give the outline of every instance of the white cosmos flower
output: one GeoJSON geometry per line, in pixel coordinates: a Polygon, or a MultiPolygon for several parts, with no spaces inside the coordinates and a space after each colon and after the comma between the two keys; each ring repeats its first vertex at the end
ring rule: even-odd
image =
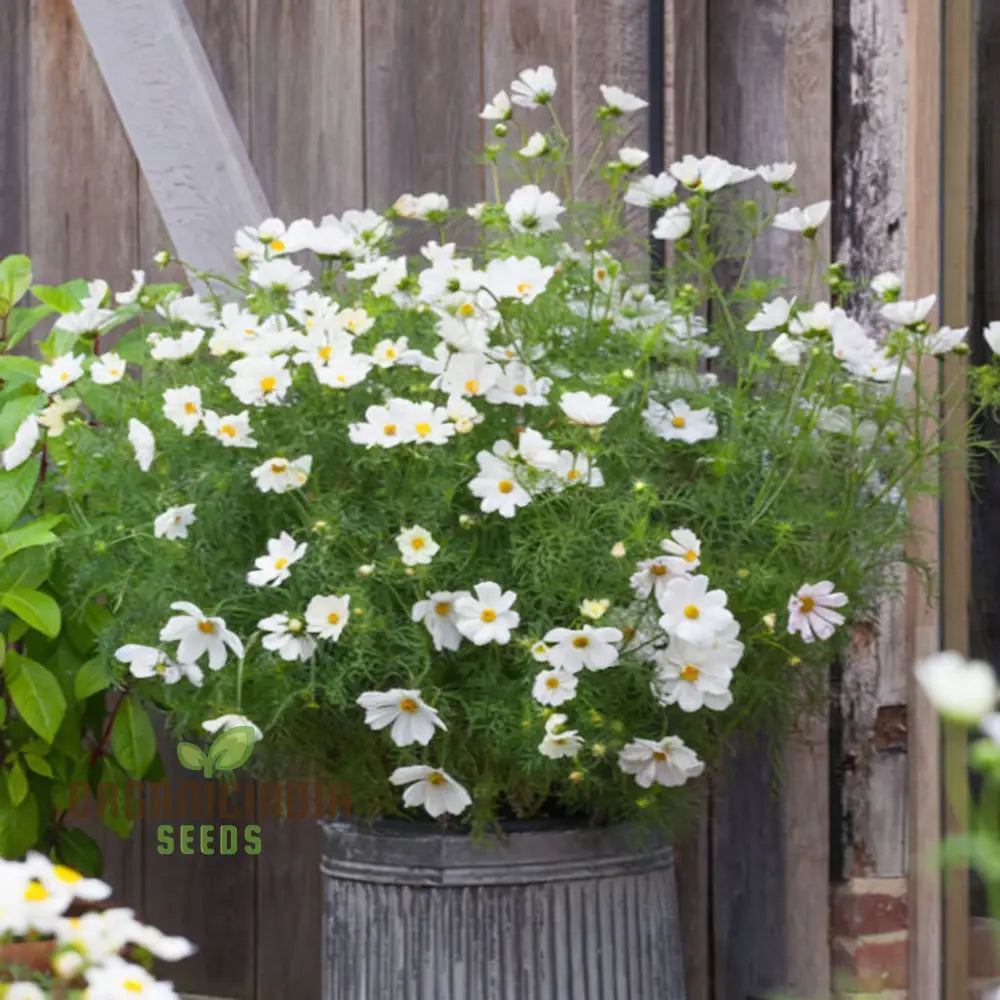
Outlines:
{"type": "Polygon", "coordinates": [[[405,443],[424,444],[443,444],[454,435],[456,429],[454,423],[449,420],[447,409],[428,402],[415,403],[408,401],[397,401],[401,404],[402,422],[399,430],[405,443]]]}
{"type": "Polygon", "coordinates": [[[197,351],[204,337],[204,331],[201,329],[185,330],[176,338],[167,337],[157,332],[150,333],[147,337],[147,342],[150,347],[150,356],[156,361],[173,360],[182,360],[190,357],[197,351]]]}
{"type": "Polygon", "coordinates": [[[283,354],[274,357],[263,355],[254,355],[234,361],[231,366],[232,376],[224,381],[232,393],[245,405],[259,406],[281,404],[291,383],[291,376],[286,368],[287,358],[283,354]]]}
{"type": "Polygon", "coordinates": [[[592,395],[588,393],[579,391],[562,394],[559,400],[559,406],[563,413],[573,422],[585,426],[601,426],[609,421],[619,408],[612,405],[611,397],[604,394],[592,395]]]}
{"type": "Polygon", "coordinates": [[[800,233],[807,238],[814,237],[819,228],[828,216],[831,204],[830,200],[826,200],[809,205],[804,208],[796,207],[775,216],[772,223],[773,227],[782,230],[800,233]]]}
{"type": "Polygon", "coordinates": [[[453,651],[458,649],[462,641],[462,634],[457,630],[454,606],[456,599],[470,596],[468,591],[438,591],[427,593],[426,599],[416,602],[411,610],[411,619],[415,622],[422,621],[430,635],[435,651],[448,650],[453,651]]]}
{"type": "Polygon", "coordinates": [[[18,426],[11,445],[2,451],[2,465],[5,470],[11,470],[20,466],[30,457],[40,436],[39,425],[39,417],[35,414],[29,414],[18,426]]]}
{"type": "Polygon", "coordinates": [[[569,450],[559,451],[559,462],[554,471],[554,480],[548,483],[555,492],[561,491],[564,486],[586,485],[596,489],[604,485],[604,477],[599,467],[584,454],[575,454],[569,450]]]}
{"type": "Polygon", "coordinates": [[[756,172],[763,181],[773,187],[780,188],[789,184],[797,169],[797,164],[793,162],[776,162],[769,165],[763,165],[758,167],[756,172]]]}
{"type": "Polygon", "coordinates": [[[38,414],[38,423],[46,428],[49,437],[56,437],[61,435],[65,429],[66,418],[80,408],[82,401],[78,398],[71,398],[60,396],[56,396],[49,405],[38,414]]]}
{"type": "Polygon", "coordinates": [[[402,337],[395,340],[385,339],[377,343],[372,350],[372,358],[376,366],[387,368],[397,364],[408,351],[408,341],[406,337],[402,337]]]}
{"type": "Polygon", "coordinates": [[[541,671],[536,677],[532,689],[532,698],[543,706],[556,707],[575,698],[578,684],[578,677],[574,673],[561,669],[549,669],[541,671]]]}
{"type": "Polygon", "coordinates": [[[44,394],[51,395],[68,386],[78,379],[83,375],[83,367],[84,355],[69,353],[58,357],[50,364],[40,366],[39,375],[35,383],[44,394]]]}
{"type": "Polygon", "coordinates": [[[618,162],[630,170],[638,169],[648,161],[650,155],[647,151],[633,147],[621,147],[618,152],[618,162]]]}
{"type": "Polygon", "coordinates": [[[425,765],[398,767],[390,776],[390,782],[394,785],[408,785],[403,795],[403,804],[408,807],[422,806],[433,819],[443,814],[459,815],[473,803],[465,788],[444,771],[425,765]]]}
{"type": "Polygon", "coordinates": [[[643,414],[646,425],[652,432],[666,441],[677,440],[687,443],[695,443],[699,441],[716,437],[718,430],[714,415],[710,409],[693,410],[685,400],[677,399],[664,406],[650,399],[643,414]]]}
{"type": "Polygon", "coordinates": [[[132,676],[141,679],[160,677],[166,685],[172,685],[184,678],[188,679],[194,686],[199,687],[203,684],[203,671],[194,662],[175,662],[164,652],[158,648],[135,644],[126,644],[115,650],[115,657],[118,661],[129,665],[129,671],[132,676]]]}
{"type": "Polygon", "coordinates": [[[201,728],[210,733],[214,733],[234,728],[246,727],[252,729],[255,735],[255,740],[260,741],[263,737],[262,732],[257,725],[244,715],[233,713],[228,713],[213,719],[204,721],[201,728]]]}
{"type": "Polygon", "coordinates": [[[536,131],[531,134],[523,147],[518,150],[519,155],[525,158],[536,158],[544,154],[548,148],[548,140],[544,133],[536,131]]]}
{"type": "Polygon", "coordinates": [[[188,535],[188,529],[197,519],[194,512],[196,504],[192,504],[170,507],[154,519],[154,537],[171,540],[186,539],[188,535]]]}
{"type": "Polygon", "coordinates": [[[871,279],[870,286],[875,293],[881,297],[898,294],[902,288],[902,277],[897,273],[893,271],[886,271],[880,273],[871,279]]]}
{"type": "Polygon", "coordinates": [[[684,237],[691,229],[691,215],[690,210],[686,204],[682,204],[668,207],[657,221],[653,230],[653,238],[672,241],[684,237]]]}
{"type": "Polygon", "coordinates": [[[805,349],[805,345],[802,341],[797,340],[783,332],[772,342],[769,349],[781,363],[795,367],[801,363],[805,349]]]}
{"type": "Polygon", "coordinates": [[[955,651],[944,651],[918,661],[915,667],[915,675],[924,692],[936,710],[948,720],[968,726],[978,725],[994,710],[1000,692],[995,672],[990,664],[979,660],[970,660],[955,651]]]}
{"type": "MultiPolygon", "coordinates": [[[[665,555],[638,562],[636,566],[636,571],[630,578],[630,584],[639,599],[646,600],[653,593],[658,601],[674,575],[670,570],[671,558],[665,555]]],[[[623,546],[622,555],[625,555],[623,546]]]]}
{"type": "Polygon", "coordinates": [[[27,853],[22,869],[23,874],[46,889],[53,896],[64,896],[89,902],[107,899],[111,892],[111,887],[100,879],[83,877],[79,871],[66,865],[52,862],[49,858],[37,851],[32,850],[27,853]]]}
{"type": "Polygon", "coordinates": [[[537,662],[548,663],[548,647],[543,641],[539,640],[530,645],[530,651],[534,660],[537,662]]]}
{"type": "Polygon", "coordinates": [[[628,204],[644,208],[667,209],[669,200],[676,190],[677,182],[668,172],[664,171],[657,175],[650,175],[630,182],[623,200],[628,204]]]}
{"type": "Polygon", "coordinates": [[[182,322],[194,327],[199,327],[212,324],[215,318],[215,308],[211,302],[202,300],[197,294],[185,296],[175,296],[163,305],[157,306],[157,311],[169,320],[182,322]]]}
{"type": "Polygon", "coordinates": [[[117,353],[109,352],[93,360],[90,369],[90,374],[93,381],[97,384],[105,385],[117,383],[122,379],[126,371],[126,363],[117,353]]]}
{"type": "Polygon", "coordinates": [[[639,97],[628,92],[617,86],[601,84],[600,89],[605,107],[615,114],[626,114],[640,110],[648,106],[648,102],[639,97]]]}
{"type": "Polygon", "coordinates": [[[518,482],[513,465],[507,460],[494,453],[479,451],[476,457],[480,472],[468,483],[469,491],[481,501],[480,508],[484,513],[498,512],[502,517],[511,518],[515,516],[517,509],[530,503],[532,495],[518,482]]]}
{"type": "Polygon", "coordinates": [[[486,401],[495,404],[507,404],[521,406],[545,406],[548,401],[547,396],[553,383],[547,378],[536,378],[527,365],[520,361],[511,361],[504,368],[502,373],[486,393],[486,401]]]}
{"type": "Polygon", "coordinates": [[[143,966],[129,962],[117,955],[109,955],[103,962],[91,966],[85,969],[83,975],[87,983],[86,996],[106,1000],[131,1000],[132,997],[141,995],[145,1000],[176,1000],[177,995],[170,983],[156,980],[143,966]]]}
{"type": "Polygon", "coordinates": [[[662,614],[659,620],[660,627],[670,635],[692,643],[710,643],[731,627],[734,615],[727,609],[727,595],[722,589],[708,590],[709,578],[704,575],[673,577],[657,599],[662,614]]]}
{"type": "Polygon", "coordinates": [[[902,300],[883,304],[880,310],[882,317],[896,326],[911,326],[926,320],[936,304],[936,295],[932,294],[917,300],[902,300]]]}
{"type": "Polygon", "coordinates": [[[484,645],[491,642],[503,645],[509,642],[512,630],[520,625],[520,615],[511,609],[518,595],[512,591],[505,591],[495,582],[485,581],[474,585],[475,596],[466,594],[457,598],[454,604],[456,629],[476,645],[484,645]]]}
{"type": "Polygon", "coordinates": [[[510,298],[529,304],[545,290],[555,271],[554,266],[543,266],[537,258],[533,257],[520,258],[511,257],[491,259],[483,273],[483,287],[497,299],[510,298]]]}
{"type": "Polygon", "coordinates": [[[306,455],[294,460],[289,460],[281,456],[272,457],[251,471],[251,476],[261,493],[273,492],[279,494],[300,488],[306,483],[311,472],[312,455],[306,455]]]}
{"type": "Polygon", "coordinates": [[[200,425],[203,415],[201,393],[199,388],[193,384],[164,390],[162,411],[165,417],[176,426],[181,429],[185,436],[189,435],[200,425]]]}
{"type": "Polygon", "coordinates": [[[128,439],[133,448],[137,462],[142,471],[148,471],[155,456],[155,439],[150,429],[143,422],[131,417],[128,424],[128,439]]]}
{"type": "MultiPolygon", "coordinates": [[[[545,471],[553,471],[559,468],[560,456],[552,447],[552,442],[535,430],[530,428],[525,428],[518,436],[517,455],[522,461],[536,470],[545,471]]],[[[509,451],[505,457],[509,458],[511,453],[509,451]]]]}
{"type": "Polygon", "coordinates": [[[132,270],[133,285],[126,291],[115,294],[115,301],[120,305],[130,305],[137,301],[145,283],[145,270],[132,270]]]}
{"type": "Polygon", "coordinates": [[[682,527],[672,531],[669,536],[661,541],[660,547],[667,555],[667,566],[671,573],[678,575],[693,572],[700,564],[700,557],[701,543],[694,532],[682,527]]]}
{"type": "Polygon", "coordinates": [[[337,642],[349,619],[350,595],[316,595],[310,601],[305,614],[308,630],[322,639],[331,639],[337,642]]]}
{"type": "Polygon", "coordinates": [[[688,154],[670,165],[669,173],[688,189],[709,193],[716,191],[726,186],[744,181],[755,175],[755,171],[732,164],[722,158],[712,155],[699,158],[688,154]]]}
{"type": "Polygon", "coordinates": [[[232,414],[220,416],[211,410],[205,410],[203,416],[204,427],[207,433],[227,447],[252,448],[257,447],[257,442],[252,436],[248,411],[243,411],[238,414],[232,414]]]}
{"type": "Polygon", "coordinates": [[[243,644],[237,636],[227,629],[225,621],[220,617],[207,617],[193,602],[172,602],[171,609],[183,613],[170,618],[161,630],[159,637],[162,642],[178,641],[177,660],[186,663],[195,663],[207,652],[209,660],[209,669],[220,670],[227,660],[227,646],[238,659],[244,656],[243,644]]]}
{"type": "Polygon", "coordinates": [[[46,995],[37,984],[26,982],[15,982],[7,987],[4,996],[4,1000],[46,1000],[46,995]]]}
{"type": "Polygon", "coordinates": [[[426,529],[417,524],[409,528],[402,529],[395,539],[396,544],[401,554],[403,564],[407,566],[428,565],[440,548],[426,529]]]}
{"type": "Polygon", "coordinates": [[[348,436],[353,443],[363,445],[367,448],[378,447],[390,448],[406,442],[410,439],[403,434],[409,419],[408,400],[390,400],[386,405],[371,405],[365,410],[365,423],[351,423],[348,428],[348,436]]]}
{"type": "Polygon", "coordinates": [[[942,326],[937,332],[926,336],[923,341],[922,348],[925,353],[938,356],[950,353],[963,341],[968,331],[969,327],[955,328],[948,326],[942,326]]]}
{"type": "Polygon", "coordinates": [[[843,624],[845,620],[842,614],[832,609],[842,607],[847,603],[846,595],[834,591],[834,584],[828,580],[813,584],[803,584],[796,593],[789,598],[788,607],[789,618],[788,627],[788,634],[799,633],[805,642],[811,642],[815,639],[825,640],[832,636],[837,626],[843,624]]]}
{"type": "Polygon", "coordinates": [[[550,191],[543,192],[536,184],[521,186],[513,191],[505,205],[505,211],[513,229],[518,232],[532,232],[541,233],[555,230],[559,228],[558,216],[566,210],[555,193],[550,191]]]}
{"type": "Polygon", "coordinates": [[[549,645],[548,662],[553,666],[575,674],[583,669],[599,671],[616,665],[619,655],[616,646],[623,638],[623,633],[615,627],[594,627],[586,623],[581,629],[556,628],[551,630],[542,638],[549,645]]]}
{"type": "Polygon", "coordinates": [[[637,739],[626,744],[619,754],[619,767],[624,773],[633,775],[638,785],[643,788],[650,788],[654,783],[668,787],[684,785],[690,778],[700,775],[704,769],[704,764],[679,736],[667,736],[660,740],[637,739]]]}
{"type": "Polygon", "coordinates": [[[418,689],[394,688],[384,692],[368,691],[358,697],[357,704],[365,710],[365,724],[375,731],[391,726],[390,737],[395,745],[401,747],[416,743],[427,746],[433,736],[436,728],[447,730],[445,724],[440,720],[437,710],[423,702],[418,689]]]}
{"type": "Polygon", "coordinates": [[[994,354],[1000,353],[1000,322],[994,321],[986,326],[983,331],[983,338],[994,354]]]}
{"type": "Polygon", "coordinates": [[[275,259],[259,261],[251,269],[249,276],[251,282],[259,287],[292,293],[307,287],[312,281],[312,274],[283,257],[275,259]]]}
{"type": "Polygon", "coordinates": [[[747,324],[746,329],[751,332],[765,332],[780,329],[788,324],[795,301],[794,297],[790,300],[779,296],[763,305],[759,311],[747,324]]]}
{"type": "Polygon", "coordinates": [[[562,726],[567,722],[567,716],[560,713],[554,713],[545,721],[545,736],[538,747],[539,753],[551,759],[556,759],[575,756],[585,743],[576,730],[562,730],[562,726]]]}
{"type": "Polygon", "coordinates": [[[479,116],[481,118],[488,121],[505,121],[510,119],[512,115],[512,108],[510,100],[505,90],[501,90],[495,95],[491,101],[486,104],[479,116]]]}
{"type": "Polygon", "coordinates": [[[132,921],[128,931],[129,940],[163,961],[178,961],[191,956],[196,950],[194,944],[182,936],[166,935],[154,927],[140,924],[136,921],[132,921]]]}
{"type": "Polygon", "coordinates": [[[533,69],[526,69],[520,72],[517,78],[510,86],[513,104],[527,108],[535,108],[551,101],[556,91],[557,84],[554,72],[550,66],[543,65],[533,69]]]}
{"type": "Polygon", "coordinates": [[[606,599],[584,599],[580,605],[580,614],[584,617],[597,621],[607,612],[611,605],[610,601],[606,599]]]}
{"type": "Polygon", "coordinates": [[[306,631],[306,623],[301,619],[291,616],[287,613],[279,613],[266,617],[258,622],[258,628],[265,632],[262,641],[263,648],[277,653],[282,660],[306,662],[316,650],[316,641],[306,631]]]}
{"type": "Polygon", "coordinates": [[[738,653],[727,643],[716,648],[710,645],[689,643],[674,637],[667,648],[656,656],[656,670],[652,684],[652,691],[662,705],[677,704],[682,711],[693,712],[705,707],[714,710],[723,710],[731,705],[732,697],[729,687],[735,666],[742,651],[741,645],[737,643],[738,653]]]}
{"type": "Polygon", "coordinates": [[[268,540],[267,545],[267,554],[259,557],[255,560],[255,569],[249,572],[246,577],[248,583],[254,586],[279,586],[290,577],[291,572],[289,567],[301,559],[307,550],[307,543],[296,544],[294,538],[283,530],[279,536],[268,540]]]}
{"type": "Polygon", "coordinates": [[[459,351],[451,354],[441,375],[431,383],[431,387],[452,394],[474,396],[484,395],[501,377],[502,369],[483,354],[476,352],[459,351]]]}

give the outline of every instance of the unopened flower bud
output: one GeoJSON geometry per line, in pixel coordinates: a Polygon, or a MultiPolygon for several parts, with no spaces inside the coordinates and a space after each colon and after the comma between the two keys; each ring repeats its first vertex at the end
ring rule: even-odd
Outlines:
{"type": "Polygon", "coordinates": [[[363,564],[357,568],[357,575],[360,577],[371,577],[375,571],[375,567],[374,564],[363,564]]]}
{"type": "Polygon", "coordinates": [[[626,547],[622,541],[618,541],[611,547],[610,553],[613,558],[623,558],[626,554],[626,547]]]}

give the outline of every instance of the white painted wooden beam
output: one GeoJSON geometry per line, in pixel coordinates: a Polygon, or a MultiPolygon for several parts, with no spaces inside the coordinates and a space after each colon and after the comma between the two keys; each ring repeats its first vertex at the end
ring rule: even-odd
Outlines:
{"type": "Polygon", "coordinates": [[[182,0],[74,0],[75,10],[178,255],[196,268],[232,273],[235,267],[232,251],[234,231],[242,225],[256,223],[270,214],[268,202],[194,27],[182,0]]]}

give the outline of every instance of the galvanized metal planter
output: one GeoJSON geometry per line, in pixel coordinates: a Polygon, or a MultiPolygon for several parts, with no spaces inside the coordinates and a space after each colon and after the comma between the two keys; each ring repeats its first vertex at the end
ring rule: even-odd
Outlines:
{"type": "Polygon", "coordinates": [[[323,1000],[685,1000],[672,847],[622,827],[595,829],[513,826],[502,839],[475,840],[428,824],[380,823],[369,825],[337,820],[324,823],[324,937],[323,1000]]]}

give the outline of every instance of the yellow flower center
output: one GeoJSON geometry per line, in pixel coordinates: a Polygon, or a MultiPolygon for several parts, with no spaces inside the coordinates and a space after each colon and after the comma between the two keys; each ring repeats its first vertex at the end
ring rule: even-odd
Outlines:
{"type": "Polygon", "coordinates": [[[140,993],[144,991],[144,987],[143,984],[135,980],[130,979],[123,981],[122,986],[127,992],[140,993]]]}
{"type": "Polygon", "coordinates": [[[684,428],[686,425],[686,421],[684,417],[678,416],[674,416],[671,421],[671,425],[675,428],[684,428]]]}
{"type": "Polygon", "coordinates": [[[518,396],[522,396],[527,394],[527,388],[522,384],[517,384],[513,390],[514,395],[518,396]]]}
{"type": "Polygon", "coordinates": [[[812,611],[815,606],[815,601],[812,597],[807,596],[800,598],[800,612],[805,613],[812,611]]]}
{"type": "Polygon", "coordinates": [[[284,242],[279,239],[275,239],[270,242],[270,249],[276,252],[280,252],[285,250],[285,246],[284,242]]]}
{"type": "Polygon", "coordinates": [[[425,541],[422,537],[417,537],[411,540],[411,547],[416,550],[422,549],[425,545],[425,541]]]}
{"type": "Polygon", "coordinates": [[[328,345],[324,345],[323,347],[319,348],[318,353],[319,357],[324,361],[328,361],[332,355],[332,347],[328,345]]]}
{"type": "Polygon", "coordinates": [[[590,644],[589,638],[585,636],[576,636],[572,641],[572,645],[576,648],[580,649],[585,648],[590,644]]]}
{"type": "Polygon", "coordinates": [[[277,379],[273,376],[266,376],[260,380],[259,385],[263,392],[270,392],[274,390],[277,384],[277,379]]]}
{"type": "Polygon", "coordinates": [[[397,432],[397,427],[394,423],[389,423],[383,426],[383,433],[387,436],[394,436],[397,432]]]}
{"type": "Polygon", "coordinates": [[[390,360],[397,358],[397,353],[395,349],[391,347],[386,349],[385,353],[385,357],[390,360]]]}
{"type": "Polygon", "coordinates": [[[514,488],[514,482],[504,479],[499,481],[497,485],[498,490],[503,494],[509,494],[514,488]]]}
{"type": "Polygon", "coordinates": [[[287,470],[287,463],[283,461],[276,461],[271,463],[270,464],[270,469],[273,473],[278,474],[287,470]]]}
{"type": "Polygon", "coordinates": [[[116,376],[120,374],[120,369],[116,368],[112,368],[108,370],[110,371],[109,372],[112,376],[116,376]]]}
{"type": "Polygon", "coordinates": [[[531,283],[520,283],[516,286],[516,290],[519,295],[523,295],[531,291],[532,287],[531,283]]]}
{"type": "Polygon", "coordinates": [[[578,479],[580,475],[580,471],[574,468],[570,470],[567,474],[567,479],[572,482],[578,479]]]}
{"type": "Polygon", "coordinates": [[[439,616],[445,616],[451,613],[451,604],[448,602],[443,601],[435,603],[434,607],[435,613],[439,616]]]}
{"type": "Polygon", "coordinates": [[[65,382],[69,380],[69,372],[62,372],[59,377],[62,382],[65,382]]]}
{"type": "Polygon", "coordinates": [[[198,630],[205,634],[213,634],[215,630],[215,625],[210,621],[204,620],[199,622],[197,626],[198,630]]]}
{"type": "Polygon", "coordinates": [[[336,381],[337,381],[342,384],[346,382],[346,376],[342,374],[336,376],[336,381]]]}
{"type": "Polygon", "coordinates": [[[558,688],[560,683],[558,678],[554,676],[548,678],[545,682],[545,686],[551,690],[558,688]]]}
{"type": "Polygon", "coordinates": [[[399,705],[400,710],[407,713],[415,713],[418,711],[419,707],[416,701],[411,698],[407,697],[400,700],[399,705]]]}
{"type": "Polygon", "coordinates": [[[287,558],[282,557],[274,561],[274,567],[279,570],[284,568],[288,565],[289,561],[287,558]]]}
{"type": "Polygon", "coordinates": [[[232,438],[236,438],[237,432],[234,426],[230,424],[222,424],[219,428],[219,433],[232,438]]]}
{"type": "Polygon", "coordinates": [[[490,623],[494,621],[497,617],[496,613],[493,609],[487,608],[482,610],[480,617],[483,622],[490,623]]]}
{"type": "Polygon", "coordinates": [[[416,424],[415,429],[419,436],[424,437],[431,433],[431,425],[425,422],[420,422],[416,424]]]}
{"type": "Polygon", "coordinates": [[[693,550],[688,550],[684,556],[685,561],[689,562],[694,562],[698,558],[697,553],[693,550]]]}
{"type": "Polygon", "coordinates": [[[184,412],[187,414],[194,414],[198,412],[198,407],[193,401],[189,401],[184,404],[184,412]]]}
{"type": "Polygon", "coordinates": [[[327,620],[329,624],[334,625],[338,624],[340,620],[340,616],[337,612],[333,611],[327,615],[327,620]]]}
{"type": "Polygon", "coordinates": [[[256,330],[253,328],[246,328],[244,331],[244,335],[248,337],[254,337],[256,334],[256,330]]]}
{"type": "Polygon", "coordinates": [[[83,877],[81,873],[67,866],[57,864],[53,866],[52,872],[56,878],[65,883],[72,884],[82,880],[83,877]]]}
{"type": "Polygon", "coordinates": [[[480,389],[480,383],[476,379],[471,379],[465,383],[465,387],[466,391],[472,394],[477,394],[480,389]]]}
{"type": "Polygon", "coordinates": [[[698,607],[692,604],[688,604],[684,609],[683,614],[689,619],[696,619],[700,617],[700,611],[698,607]]]}
{"type": "Polygon", "coordinates": [[[458,310],[459,314],[466,318],[474,314],[474,306],[470,303],[466,302],[461,305],[458,310]]]}
{"type": "Polygon", "coordinates": [[[700,670],[692,664],[686,664],[680,672],[680,678],[685,681],[690,682],[696,681],[700,676],[700,670]]]}
{"type": "Polygon", "coordinates": [[[650,566],[650,573],[655,576],[666,576],[668,572],[667,566],[657,563],[650,566]]]}
{"type": "Polygon", "coordinates": [[[27,902],[40,902],[46,900],[50,894],[38,880],[32,880],[27,887],[24,894],[24,900],[27,902]]]}
{"type": "Polygon", "coordinates": [[[440,786],[446,784],[446,779],[440,772],[434,771],[425,779],[434,786],[440,786]]]}
{"type": "Polygon", "coordinates": [[[652,756],[653,760],[657,761],[662,762],[667,760],[667,754],[662,751],[653,751],[652,756]]]}
{"type": "Polygon", "coordinates": [[[599,268],[596,272],[596,276],[599,281],[604,280],[607,274],[607,273],[603,268],[599,268]]]}

